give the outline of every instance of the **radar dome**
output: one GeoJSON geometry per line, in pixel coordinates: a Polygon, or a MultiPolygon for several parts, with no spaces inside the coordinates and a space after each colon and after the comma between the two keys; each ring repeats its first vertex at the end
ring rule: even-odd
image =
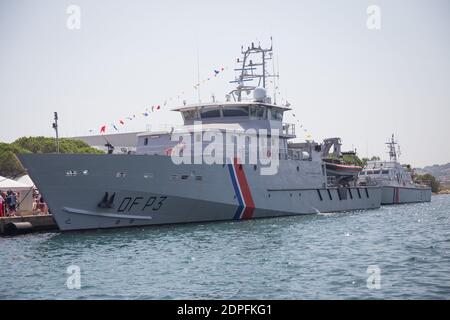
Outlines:
{"type": "Polygon", "coordinates": [[[258,88],[255,88],[253,93],[254,95],[254,100],[257,102],[265,102],[266,96],[267,98],[267,93],[266,89],[261,87],[256,87],[258,88]]]}

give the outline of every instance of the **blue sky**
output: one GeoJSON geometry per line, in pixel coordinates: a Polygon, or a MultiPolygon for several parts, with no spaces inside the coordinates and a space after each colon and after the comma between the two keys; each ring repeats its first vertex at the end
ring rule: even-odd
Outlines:
{"type": "MultiPolygon", "coordinates": [[[[193,87],[197,80],[197,51],[200,58],[200,75],[202,79],[210,76],[215,68],[226,66],[232,68],[241,46],[260,41],[264,46],[273,36],[275,53],[279,62],[281,96],[289,101],[296,115],[315,140],[338,135],[343,139],[345,149],[356,147],[361,156],[372,155],[387,156],[384,142],[395,132],[402,147],[402,161],[418,166],[450,162],[450,150],[448,146],[450,109],[450,2],[445,0],[419,1],[366,1],[362,0],[326,1],[104,1],[62,1],[0,0],[0,140],[9,142],[21,136],[36,135],[53,136],[51,126],[53,111],[59,111],[61,135],[65,136],[84,135],[91,129],[99,130],[101,126],[140,112],[184,91],[188,103],[197,102],[197,93],[193,87]],[[381,8],[381,30],[369,30],[366,25],[367,17],[366,9],[371,4],[381,8]],[[81,8],[81,30],[69,30],[66,26],[68,6],[74,4],[81,8]]],[[[141,117],[119,128],[123,131],[145,130],[147,124],[153,128],[181,123],[181,117],[169,109],[181,103],[181,99],[148,117],[141,117]]],[[[228,82],[234,77],[230,69],[201,87],[202,101],[208,101],[213,93],[220,101],[232,87],[228,82]]],[[[285,114],[285,122],[295,122],[291,114],[285,114]]]]}

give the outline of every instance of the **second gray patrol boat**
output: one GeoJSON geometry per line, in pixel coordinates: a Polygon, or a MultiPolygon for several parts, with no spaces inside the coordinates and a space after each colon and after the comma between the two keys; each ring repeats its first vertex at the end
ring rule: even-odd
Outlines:
{"type": "Polygon", "coordinates": [[[261,218],[378,208],[381,201],[381,188],[374,186],[357,186],[356,182],[341,184],[339,179],[329,179],[322,157],[322,146],[314,142],[302,143],[287,143],[296,137],[294,125],[283,123],[283,114],[291,108],[275,104],[266,94],[266,78],[273,76],[268,73],[266,63],[272,56],[272,49],[263,49],[252,44],[243,53],[235,82],[239,85],[227,97],[227,102],[215,102],[204,104],[186,105],[175,110],[181,113],[185,125],[166,132],[149,132],[138,134],[135,153],[93,155],[85,154],[23,154],[18,157],[45,199],[60,230],[77,230],[197,222],[261,218]],[[240,159],[251,157],[251,152],[237,150],[234,156],[223,163],[174,163],[172,149],[182,150],[190,140],[184,139],[180,148],[180,141],[173,136],[183,134],[193,141],[201,141],[201,152],[206,151],[205,136],[228,132],[236,138],[224,143],[235,151],[238,139],[258,136],[261,129],[271,132],[279,131],[279,139],[269,134],[268,139],[270,148],[259,145],[258,149],[276,164],[276,174],[262,174],[262,170],[267,169],[264,164],[247,162],[240,159]],[[201,121],[201,132],[196,131],[197,121],[201,121]],[[245,99],[250,93],[254,94],[250,101],[245,99]],[[271,148],[279,143],[278,151],[271,148]]]}
{"type": "Polygon", "coordinates": [[[382,188],[382,193],[381,204],[397,204],[423,202],[430,202],[432,194],[431,187],[428,185],[414,181],[414,171],[406,166],[401,165],[398,161],[398,155],[395,147],[397,144],[394,139],[394,135],[392,135],[391,140],[386,143],[389,149],[389,153],[390,161],[382,161],[378,160],[368,161],[364,169],[359,174],[359,185],[366,185],[374,182],[382,188]]]}

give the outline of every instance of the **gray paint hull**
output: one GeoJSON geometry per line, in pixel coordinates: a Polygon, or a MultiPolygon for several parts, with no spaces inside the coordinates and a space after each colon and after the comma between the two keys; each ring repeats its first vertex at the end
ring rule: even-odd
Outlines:
{"type": "Polygon", "coordinates": [[[404,187],[382,186],[382,199],[381,204],[396,204],[409,203],[426,202],[430,202],[432,193],[430,188],[422,188],[404,187]]]}
{"type": "Polygon", "coordinates": [[[271,217],[378,208],[381,202],[381,187],[356,187],[341,189],[332,188],[326,189],[318,178],[322,169],[309,161],[281,160],[278,174],[271,176],[262,176],[254,165],[174,165],[170,157],[154,155],[85,155],[27,154],[18,157],[43,195],[58,225],[61,230],[75,230],[183,223],[271,217]]]}

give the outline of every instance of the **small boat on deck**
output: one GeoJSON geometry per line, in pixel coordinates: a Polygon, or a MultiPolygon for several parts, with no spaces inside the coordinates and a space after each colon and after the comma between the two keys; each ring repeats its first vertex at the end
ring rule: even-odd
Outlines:
{"type": "Polygon", "coordinates": [[[325,165],[326,171],[328,177],[334,177],[339,183],[344,184],[348,184],[353,181],[355,184],[359,174],[363,168],[355,165],[347,164],[343,161],[343,155],[355,155],[355,152],[352,151],[348,152],[341,152],[341,147],[342,143],[340,138],[328,138],[323,141],[321,148],[322,152],[322,159],[325,165]],[[334,149],[332,153],[330,153],[330,149],[334,149]]]}
{"type": "Polygon", "coordinates": [[[359,173],[362,169],[362,167],[353,165],[349,165],[345,164],[338,160],[337,159],[334,163],[334,159],[322,159],[325,163],[327,174],[327,175],[332,176],[339,176],[357,178],[357,177],[359,173]]]}

